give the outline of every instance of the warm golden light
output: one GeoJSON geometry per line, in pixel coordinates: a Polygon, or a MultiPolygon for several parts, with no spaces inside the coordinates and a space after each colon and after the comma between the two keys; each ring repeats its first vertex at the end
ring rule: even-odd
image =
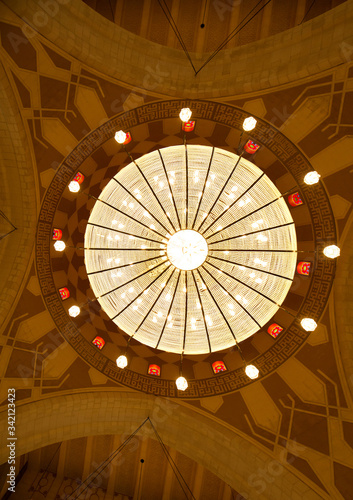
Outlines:
{"type": "Polygon", "coordinates": [[[126,141],[127,135],[126,133],[121,130],[116,132],[114,137],[116,141],[120,144],[122,144],[126,141]]]}
{"type": "Polygon", "coordinates": [[[270,179],[253,163],[230,152],[205,146],[184,144],[154,151],[139,158],[138,163],[142,176],[133,162],[121,169],[106,186],[91,211],[85,234],[85,262],[91,286],[102,308],[120,329],[141,343],[164,351],[194,355],[217,351],[232,347],[236,343],[231,331],[237,332],[237,341],[241,342],[255,333],[271,319],[285,299],[293,279],[297,262],[295,226],[286,202],[270,179]],[[140,205],[134,197],[137,191],[142,196],[140,205]],[[237,197],[230,201],[229,194],[235,192],[237,197]],[[169,177],[176,180],[172,186],[168,181],[169,177]]]}
{"type": "Polygon", "coordinates": [[[258,378],[259,374],[259,370],[253,365],[247,365],[245,368],[245,372],[247,376],[251,379],[255,379],[258,378]]]}
{"type": "Polygon", "coordinates": [[[309,318],[303,318],[301,321],[301,325],[303,329],[309,332],[310,332],[314,331],[317,327],[317,324],[313,319],[309,318]]]}
{"type": "Polygon", "coordinates": [[[188,108],[183,108],[180,112],[179,116],[182,121],[184,122],[188,122],[190,120],[192,113],[192,111],[188,108]]]}
{"type": "Polygon", "coordinates": [[[117,358],[116,362],[117,366],[122,369],[123,369],[128,365],[128,361],[126,356],[125,355],[121,355],[117,358]]]}
{"type": "Polygon", "coordinates": [[[182,376],[180,376],[176,381],[176,385],[178,390],[183,391],[185,391],[188,387],[188,383],[186,379],[182,376]]]}
{"type": "Polygon", "coordinates": [[[319,173],[315,171],[314,171],[307,173],[304,178],[304,182],[308,185],[312,185],[317,183],[321,177],[319,173]]]}
{"type": "Polygon", "coordinates": [[[332,245],[325,247],[323,251],[324,255],[329,258],[338,258],[336,257],[340,256],[340,248],[335,245],[332,245]]]}
{"type": "Polygon", "coordinates": [[[66,246],[65,242],[61,240],[57,240],[54,244],[54,246],[55,250],[60,252],[64,250],[65,250],[66,246]]]}
{"type": "Polygon", "coordinates": [[[80,184],[76,181],[74,180],[70,182],[68,187],[69,187],[70,192],[77,193],[80,189],[80,184]]]}
{"type": "Polygon", "coordinates": [[[248,117],[244,120],[243,125],[243,130],[246,131],[250,131],[254,129],[256,127],[257,121],[254,117],[248,117]]]}
{"type": "Polygon", "coordinates": [[[181,230],[174,234],[170,239],[167,245],[167,254],[170,261],[176,268],[183,270],[192,270],[198,268],[206,260],[208,249],[205,238],[197,232],[192,230],[181,230]]]}
{"type": "Polygon", "coordinates": [[[80,307],[76,306],[78,305],[74,305],[70,307],[68,311],[70,316],[73,317],[77,317],[80,313],[80,307]]]}

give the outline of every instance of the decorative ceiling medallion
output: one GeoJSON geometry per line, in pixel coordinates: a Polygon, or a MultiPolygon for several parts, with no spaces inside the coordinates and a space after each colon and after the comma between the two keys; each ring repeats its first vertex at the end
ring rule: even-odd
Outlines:
{"type": "MultiPolygon", "coordinates": [[[[251,383],[242,366],[238,368],[227,366],[228,370],[215,376],[199,377],[189,380],[189,388],[184,394],[177,390],[174,380],[150,376],[127,368],[123,370],[117,366],[115,359],[109,359],[107,349],[100,351],[92,343],[92,336],[86,339],[80,323],[68,315],[66,301],[61,300],[57,291],[61,284],[55,277],[51,261],[56,251],[52,248],[53,227],[57,227],[61,200],[68,192],[68,184],[79,170],[87,175],[87,192],[95,187],[84,168],[85,162],[93,153],[102,150],[109,141],[114,141],[114,133],[119,129],[131,130],[140,142],[144,139],[138,136],[139,125],[156,124],[165,127],[178,117],[181,107],[189,106],[200,124],[204,122],[207,126],[204,132],[201,126],[196,129],[200,142],[209,140],[210,128],[220,125],[230,132],[241,133],[244,120],[249,114],[242,109],[222,103],[198,100],[190,101],[168,100],[149,103],[112,118],[86,136],[65,159],[57,170],[45,193],[39,214],[36,235],[36,268],[44,302],[58,329],[66,340],[79,354],[83,360],[113,381],[136,390],[159,396],[193,399],[224,394],[235,391],[251,383]]],[[[295,311],[302,317],[310,317],[318,321],[326,307],[335,274],[336,261],[320,255],[328,242],[334,244],[337,240],[335,221],[326,190],[322,181],[310,187],[303,182],[303,178],[312,168],[309,161],[291,141],[270,123],[258,118],[256,128],[252,136],[255,142],[261,144],[261,148],[273,154],[294,179],[311,220],[316,250],[315,266],[306,292],[300,305],[295,311]]],[[[310,333],[304,330],[297,319],[293,319],[275,341],[274,345],[251,359],[259,369],[262,377],[270,374],[295,353],[305,342],[310,333]]],[[[76,210],[81,209],[84,198],[80,197],[75,202],[76,210]]],[[[70,231],[70,241],[77,241],[77,235],[70,231]]],[[[146,142],[145,152],[151,148],[150,142],[146,142]]],[[[92,324],[98,336],[100,331],[92,324]]],[[[176,140],[171,136],[170,143],[176,140]]],[[[77,256],[76,250],[72,257],[77,256]]]]}
{"type": "Polygon", "coordinates": [[[103,309],[117,326],[137,340],[151,347],[174,353],[199,354],[226,349],[251,336],[270,320],[283,302],[291,286],[296,266],[296,239],[294,223],[284,199],[269,178],[251,162],[228,151],[207,146],[173,146],[147,154],[124,168],[107,184],[91,212],[85,235],[85,263],[91,286],[103,309]]]}

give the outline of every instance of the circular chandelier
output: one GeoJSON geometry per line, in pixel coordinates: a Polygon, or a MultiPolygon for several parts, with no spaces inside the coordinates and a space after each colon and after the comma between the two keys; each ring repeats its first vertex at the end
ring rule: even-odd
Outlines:
{"type": "Polygon", "coordinates": [[[170,352],[188,354],[202,354],[228,348],[251,336],[273,317],[287,295],[295,273],[297,248],[294,222],[281,194],[269,178],[255,165],[242,157],[222,149],[205,146],[184,144],[154,151],[132,162],[118,173],[105,187],[91,213],[85,235],[85,262],[91,286],[104,311],[128,335],[149,346],[170,352]]]}
{"type": "MultiPolygon", "coordinates": [[[[115,361],[121,371],[129,365],[128,349],[132,337],[152,347],[180,354],[180,372],[176,384],[178,391],[185,391],[189,385],[182,373],[183,355],[208,353],[236,345],[243,362],[245,375],[254,381],[261,373],[261,360],[255,365],[247,363],[238,342],[249,337],[263,326],[280,308],[298,321],[303,331],[312,332],[318,327],[307,306],[298,316],[281,306],[296,272],[304,275],[303,266],[311,262],[296,262],[297,252],[294,224],[282,195],[260,169],[243,158],[244,151],[253,155],[260,146],[249,140],[242,145],[242,135],[256,127],[257,121],[254,117],[244,118],[237,151],[242,151],[239,156],[217,148],[186,145],[186,133],[194,129],[195,121],[189,121],[192,113],[189,108],[183,108],[179,116],[183,123],[184,145],[162,149],[141,157],[137,163],[125,147],[131,140],[130,132],[117,131],[114,136],[132,162],[112,179],[98,199],[84,191],[82,192],[97,201],[91,213],[85,234],[85,246],[76,249],[84,250],[87,272],[96,297],[112,320],[129,335],[126,347],[115,361]]],[[[323,271],[323,256],[329,260],[337,258],[341,254],[338,246],[332,244],[313,251],[318,270],[323,271]]],[[[299,182],[308,185],[317,184],[321,178],[318,172],[302,168],[299,182]]],[[[62,241],[62,230],[53,228],[54,249],[59,253],[74,247],[62,241]]],[[[79,193],[85,175],[78,171],[66,187],[73,193],[79,193]]],[[[73,302],[66,312],[73,319],[81,314],[81,308],[73,302]]],[[[303,204],[298,191],[287,198],[290,206],[303,204]]],[[[71,296],[67,287],[58,290],[62,301],[71,296]]],[[[101,350],[105,341],[97,336],[92,343],[101,350]]],[[[284,329],[273,323],[267,330],[275,339],[274,328],[284,329]]],[[[313,282],[318,281],[317,271],[313,282]]]]}

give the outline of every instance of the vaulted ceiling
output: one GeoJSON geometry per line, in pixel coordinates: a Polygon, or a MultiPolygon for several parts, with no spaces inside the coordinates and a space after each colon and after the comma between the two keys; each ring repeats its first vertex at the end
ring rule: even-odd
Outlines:
{"type": "Polygon", "coordinates": [[[347,0],[323,0],[314,2],[304,0],[272,0],[271,2],[254,0],[245,2],[238,0],[195,0],[191,2],[186,0],[154,0],[150,1],[130,0],[83,0],[86,4],[111,21],[134,34],[156,43],[177,49],[182,48],[178,35],[189,52],[203,53],[211,53],[224,43],[225,39],[230,36],[230,40],[221,49],[228,49],[254,42],[290,29],[314,18],[341,4],[347,0]]]}
{"type": "MultiPolygon", "coordinates": [[[[353,474],[352,297],[349,274],[352,269],[352,171],[353,37],[353,1],[311,2],[271,2],[196,77],[158,2],[90,2],[54,0],[50,5],[37,1],[6,0],[0,4],[1,63],[0,70],[0,156],[2,217],[0,315],[0,411],[2,439],[6,439],[8,388],[16,388],[17,471],[28,464],[19,485],[34,498],[52,497],[76,478],[84,481],[93,468],[92,463],[104,459],[148,417],[187,476],[189,487],[201,498],[209,498],[201,491],[218,489],[218,498],[305,499],[350,498],[353,474]],[[127,338],[99,306],[90,287],[82,250],[84,233],[95,199],[113,176],[131,160],[112,137],[117,129],[129,130],[133,139],[126,147],[135,160],[145,153],[184,142],[178,112],[187,104],[193,111],[197,127],[187,135],[187,143],[213,146],[236,152],[244,116],[255,115],[259,124],[250,137],[261,146],[256,155],[247,157],[266,173],[282,194],[300,191],[304,204],[292,208],[301,260],[312,261],[310,276],[296,275],[283,306],[272,319],[285,327],[276,340],[267,333],[268,324],[240,345],[246,360],[259,366],[261,376],[254,383],[244,375],[243,362],[237,349],[184,358],[183,369],[190,388],[184,393],[176,391],[175,380],[179,372],[179,356],[131,341],[129,365],[124,371],[117,368],[114,360],[124,351],[127,338]],[[53,250],[52,228],[61,229],[68,247],[62,255],[53,250]],[[331,242],[340,245],[342,255],[336,262],[323,258],[322,248],[331,242]],[[312,333],[302,331],[298,319],[305,314],[315,318],[319,327],[312,333]],[[79,170],[85,177],[79,193],[71,193],[66,186],[79,170]],[[313,169],[321,174],[319,185],[305,186],[303,174],[313,169]],[[223,359],[228,371],[214,375],[211,362],[223,359]],[[83,314],[70,319],[68,307],[79,303],[83,314]],[[161,377],[147,375],[151,362],[161,367],[161,377]],[[57,290],[67,286],[71,296],[63,302],[57,290]],[[106,341],[101,351],[91,341],[98,335],[106,341]],[[49,482],[38,486],[44,470],[49,482]]],[[[222,2],[167,2],[193,60],[200,64],[257,2],[222,2]],[[205,29],[199,27],[205,7],[205,29]]],[[[142,498],[163,498],[179,498],[171,479],[161,484],[158,471],[168,468],[166,456],[160,453],[155,436],[149,435],[145,452],[152,464],[162,463],[146,474],[142,498]]],[[[119,469],[99,487],[98,498],[138,498],[134,483],[142,456],[134,450],[124,476],[130,488],[119,490],[119,469]]],[[[2,447],[0,477],[7,475],[7,451],[2,447]]]]}

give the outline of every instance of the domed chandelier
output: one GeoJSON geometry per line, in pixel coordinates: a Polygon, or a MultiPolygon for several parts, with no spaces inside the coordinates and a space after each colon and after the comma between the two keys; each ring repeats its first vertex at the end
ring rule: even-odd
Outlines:
{"type": "Polygon", "coordinates": [[[85,235],[85,262],[91,286],[102,307],[116,325],[135,339],[151,347],[174,353],[201,354],[226,349],[251,336],[270,320],[284,300],[292,283],[296,264],[296,240],[294,224],[288,208],[280,193],[267,176],[254,164],[230,152],[206,146],[182,145],[151,152],[125,167],[105,187],[91,213],[85,235]]]}
{"type": "MultiPolygon", "coordinates": [[[[271,319],[283,302],[289,290],[295,273],[297,250],[294,222],[281,194],[269,178],[257,167],[243,157],[215,147],[188,145],[184,141],[184,145],[169,147],[149,153],[126,166],[105,187],[91,213],[85,233],[85,262],[91,286],[104,311],[126,333],[133,338],[149,346],[182,355],[214,352],[237,345],[243,359],[247,376],[252,379],[258,378],[259,370],[253,365],[246,365],[238,343],[252,335],[271,319]]],[[[256,127],[256,120],[251,116],[244,121],[242,134],[256,127]]],[[[317,325],[311,318],[303,318],[301,327],[312,332],[317,325]]],[[[187,390],[188,383],[181,373],[176,383],[178,390],[187,390]]],[[[191,119],[191,111],[187,108],[180,111],[180,118],[184,123],[191,119]]],[[[128,364],[126,352],[117,359],[117,366],[124,369],[128,364]]],[[[114,137],[119,144],[125,144],[126,134],[119,130],[114,137]]],[[[324,254],[333,258],[339,255],[338,247],[332,246],[324,254]]],[[[314,171],[309,178],[310,184],[318,181],[320,176],[314,171]]]]}

